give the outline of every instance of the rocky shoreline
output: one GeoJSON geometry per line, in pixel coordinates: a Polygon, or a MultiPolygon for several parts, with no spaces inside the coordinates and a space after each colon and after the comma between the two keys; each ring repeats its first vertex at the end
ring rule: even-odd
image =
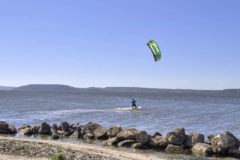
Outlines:
{"type": "MultiPolygon", "coordinates": [[[[240,158],[240,140],[231,133],[232,132],[227,131],[221,134],[217,134],[206,137],[202,133],[193,132],[186,134],[184,128],[178,128],[173,131],[169,132],[164,136],[157,132],[150,136],[146,131],[140,131],[133,128],[125,129],[120,126],[113,126],[109,128],[106,128],[95,122],[90,122],[84,125],[76,124],[70,124],[67,122],[63,122],[59,125],[55,124],[49,125],[48,123],[44,122],[36,126],[24,125],[17,129],[15,126],[11,125],[4,121],[0,121],[0,134],[14,134],[18,133],[24,135],[32,135],[37,134],[49,136],[53,140],[61,138],[70,137],[78,139],[91,140],[97,139],[102,140],[102,146],[129,147],[136,149],[145,150],[152,149],[164,151],[171,154],[191,154],[199,156],[224,156],[240,158]]],[[[55,147],[47,145],[44,147],[38,147],[40,144],[26,144],[31,147],[24,148],[25,144],[21,146],[22,142],[10,141],[0,139],[0,153],[22,155],[26,152],[26,156],[48,157],[58,152],[62,152],[66,154],[69,159],[80,159],[85,156],[89,159],[119,159],[115,157],[108,158],[103,156],[95,157],[94,152],[86,155],[81,152],[75,152],[74,156],[70,155],[73,151],[62,148],[55,147]],[[12,149],[17,146],[17,149],[12,149]],[[46,150],[41,150],[43,148],[46,150]]]]}

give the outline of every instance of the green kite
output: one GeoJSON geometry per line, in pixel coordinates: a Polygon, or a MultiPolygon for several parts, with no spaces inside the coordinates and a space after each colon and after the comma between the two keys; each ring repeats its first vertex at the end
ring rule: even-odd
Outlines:
{"type": "Polygon", "coordinates": [[[155,62],[156,61],[159,61],[161,58],[161,53],[160,49],[158,45],[154,40],[150,40],[147,44],[151,51],[154,57],[155,62]]]}

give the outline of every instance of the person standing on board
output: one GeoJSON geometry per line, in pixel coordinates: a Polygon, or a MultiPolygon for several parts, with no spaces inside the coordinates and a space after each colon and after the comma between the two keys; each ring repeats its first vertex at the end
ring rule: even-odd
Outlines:
{"type": "Polygon", "coordinates": [[[136,109],[137,108],[136,104],[136,100],[133,98],[131,102],[132,104],[132,109],[136,109]]]}

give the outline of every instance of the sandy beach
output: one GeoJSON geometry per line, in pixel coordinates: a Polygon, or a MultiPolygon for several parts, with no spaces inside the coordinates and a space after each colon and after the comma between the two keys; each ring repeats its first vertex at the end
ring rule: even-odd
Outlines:
{"type": "Polygon", "coordinates": [[[47,160],[47,158],[35,158],[33,157],[29,158],[31,157],[18,156],[8,155],[0,154],[0,160],[47,160]]]}
{"type": "Polygon", "coordinates": [[[104,147],[91,144],[73,144],[65,142],[61,142],[48,140],[36,140],[21,138],[4,137],[0,136],[0,148],[1,146],[0,155],[0,160],[10,159],[11,160],[17,159],[18,160],[28,160],[32,159],[37,160],[44,160],[50,157],[51,154],[56,154],[52,151],[59,152],[65,152],[63,153],[70,156],[71,153],[72,159],[92,159],[101,160],[99,159],[115,160],[119,159],[124,160],[160,160],[160,158],[152,155],[136,153],[132,153],[126,152],[104,147]]]}

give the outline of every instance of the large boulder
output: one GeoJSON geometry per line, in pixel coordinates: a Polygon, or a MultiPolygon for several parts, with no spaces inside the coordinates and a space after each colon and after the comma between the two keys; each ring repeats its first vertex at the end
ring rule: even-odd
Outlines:
{"type": "Polygon", "coordinates": [[[188,148],[192,148],[196,143],[203,143],[204,141],[204,135],[199,133],[193,132],[192,132],[188,135],[186,135],[186,138],[184,143],[184,147],[188,148]]]}
{"type": "Polygon", "coordinates": [[[121,126],[113,126],[107,130],[107,136],[111,138],[117,136],[117,134],[123,130],[121,126]]]}
{"type": "Polygon", "coordinates": [[[151,136],[146,133],[148,132],[144,131],[138,131],[136,134],[136,142],[139,143],[145,144],[149,143],[149,142],[151,138],[151,136]]]}
{"type": "Polygon", "coordinates": [[[175,131],[167,133],[166,135],[166,139],[167,139],[169,144],[178,145],[178,146],[182,146],[184,142],[186,137],[185,133],[185,129],[183,128],[177,128],[175,131]]]}
{"type": "Polygon", "coordinates": [[[213,154],[213,150],[211,146],[209,144],[203,143],[196,143],[192,148],[192,152],[194,155],[205,156],[209,156],[213,154]]]}
{"type": "Polygon", "coordinates": [[[33,130],[31,126],[27,125],[22,125],[24,126],[21,126],[18,130],[19,133],[23,135],[31,135],[33,132],[33,130]]]}
{"type": "Polygon", "coordinates": [[[69,132],[70,128],[70,126],[68,122],[64,121],[63,123],[62,121],[60,126],[62,131],[67,132],[69,132]]]}
{"type": "Polygon", "coordinates": [[[112,138],[108,138],[110,139],[106,140],[105,144],[111,146],[115,145],[120,141],[118,137],[114,137],[112,138]]]}
{"type": "Polygon", "coordinates": [[[32,129],[33,134],[38,134],[39,126],[33,126],[32,129]]]}
{"type": "Polygon", "coordinates": [[[152,136],[152,138],[154,138],[158,136],[162,136],[162,134],[158,132],[155,132],[152,136]]]}
{"type": "Polygon", "coordinates": [[[96,130],[94,130],[93,134],[94,132],[95,138],[100,139],[107,139],[108,138],[107,133],[107,131],[108,129],[101,127],[97,128],[96,130]]]}
{"type": "Polygon", "coordinates": [[[136,142],[133,140],[124,140],[120,142],[118,142],[117,146],[120,147],[129,147],[134,143],[136,142]]]}
{"type": "Polygon", "coordinates": [[[96,138],[95,137],[94,133],[90,132],[87,133],[83,135],[83,139],[87,140],[92,139],[96,138]]]}
{"type": "Polygon", "coordinates": [[[139,132],[135,129],[125,129],[123,130],[117,134],[117,137],[121,140],[136,140],[136,134],[139,132]]]}
{"type": "Polygon", "coordinates": [[[213,152],[217,154],[219,154],[226,155],[228,151],[228,149],[233,148],[236,146],[236,142],[235,142],[234,138],[231,137],[227,135],[223,134],[219,134],[215,136],[211,139],[211,145],[213,149],[213,152]]]}
{"type": "Polygon", "coordinates": [[[51,134],[51,126],[45,122],[42,122],[39,126],[38,130],[38,134],[51,134]]]}
{"type": "Polygon", "coordinates": [[[155,138],[151,138],[151,139],[148,145],[150,148],[157,149],[164,149],[168,146],[168,142],[166,138],[162,136],[156,136],[155,138]]]}
{"type": "Polygon", "coordinates": [[[72,135],[73,134],[73,130],[70,130],[67,132],[61,130],[57,130],[57,133],[53,133],[53,134],[57,134],[62,137],[68,137],[72,135]]]}
{"type": "Polygon", "coordinates": [[[57,124],[52,124],[51,128],[50,131],[51,129],[51,134],[57,134],[58,127],[57,124]]]}
{"type": "Polygon", "coordinates": [[[4,121],[0,121],[0,134],[13,134],[17,133],[16,129],[14,125],[10,125],[6,122],[4,121]]]}
{"type": "Polygon", "coordinates": [[[167,153],[176,154],[187,154],[188,152],[188,151],[183,149],[183,147],[175,145],[169,144],[165,150],[167,153]]]}
{"type": "Polygon", "coordinates": [[[0,134],[7,134],[8,133],[9,125],[8,123],[4,121],[0,121],[0,134]]]}
{"type": "Polygon", "coordinates": [[[16,129],[15,125],[9,125],[9,134],[16,134],[17,133],[17,129],[16,129]]]}
{"type": "Polygon", "coordinates": [[[210,143],[211,143],[212,138],[215,136],[217,135],[215,135],[211,134],[213,135],[208,135],[207,138],[207,142],[210,143]]]}
{"type": "Polygon", "coordinates": [[[148,135],[146,131],[139,131],[135,129],[125,129],[123,130],[117,134],[117,137],[121,140],[134,140],[138,143],[146,144],[147,143],[150,141],[151,136],[148,135]]]}
{"type": "Polygon", "coordinates": [[[85,126],[85,128],[83,128],[87,131],[85,132],[94,132],[97,128],[101,127],[101,125],[97,123],[93,122],[88,122],[85,126]]]}
{"type": "Polygon", "coordinates": [[[79,129],[75,129],[73,133],[71,135],[72,138],[81,138],[82,136],[81,132],[81,128],[77,128],[79,129]]]}
{"type": "Polygon", "coordinates": [[[228,156],[235,157],[236,158],[240,158],[240,149],[238,148],[239,149],[231,148],[228,150],[228,156]]]}
{"type": "Polygon", "coordinates": [[[82,128],[83,126],[78,123],[77,124],[73,124],[71,127],[74,131],[77,130],[82,130],[82,128]]]}
{"type": "Polygon", "coordinates": [[[239,147],[240,147],[240,140],[236,137],[229,131],[225,131],[224,134],[225,135],[229,136],[233,138],[236,144],[235,148],[236,146],[236,148],[239,147]]]}
{"type": "Polygon", "coordinates": [[[51,128],[55,130],[58,130],[59,129],[57,125],[58,124],[52,124],[51,128]]]}

